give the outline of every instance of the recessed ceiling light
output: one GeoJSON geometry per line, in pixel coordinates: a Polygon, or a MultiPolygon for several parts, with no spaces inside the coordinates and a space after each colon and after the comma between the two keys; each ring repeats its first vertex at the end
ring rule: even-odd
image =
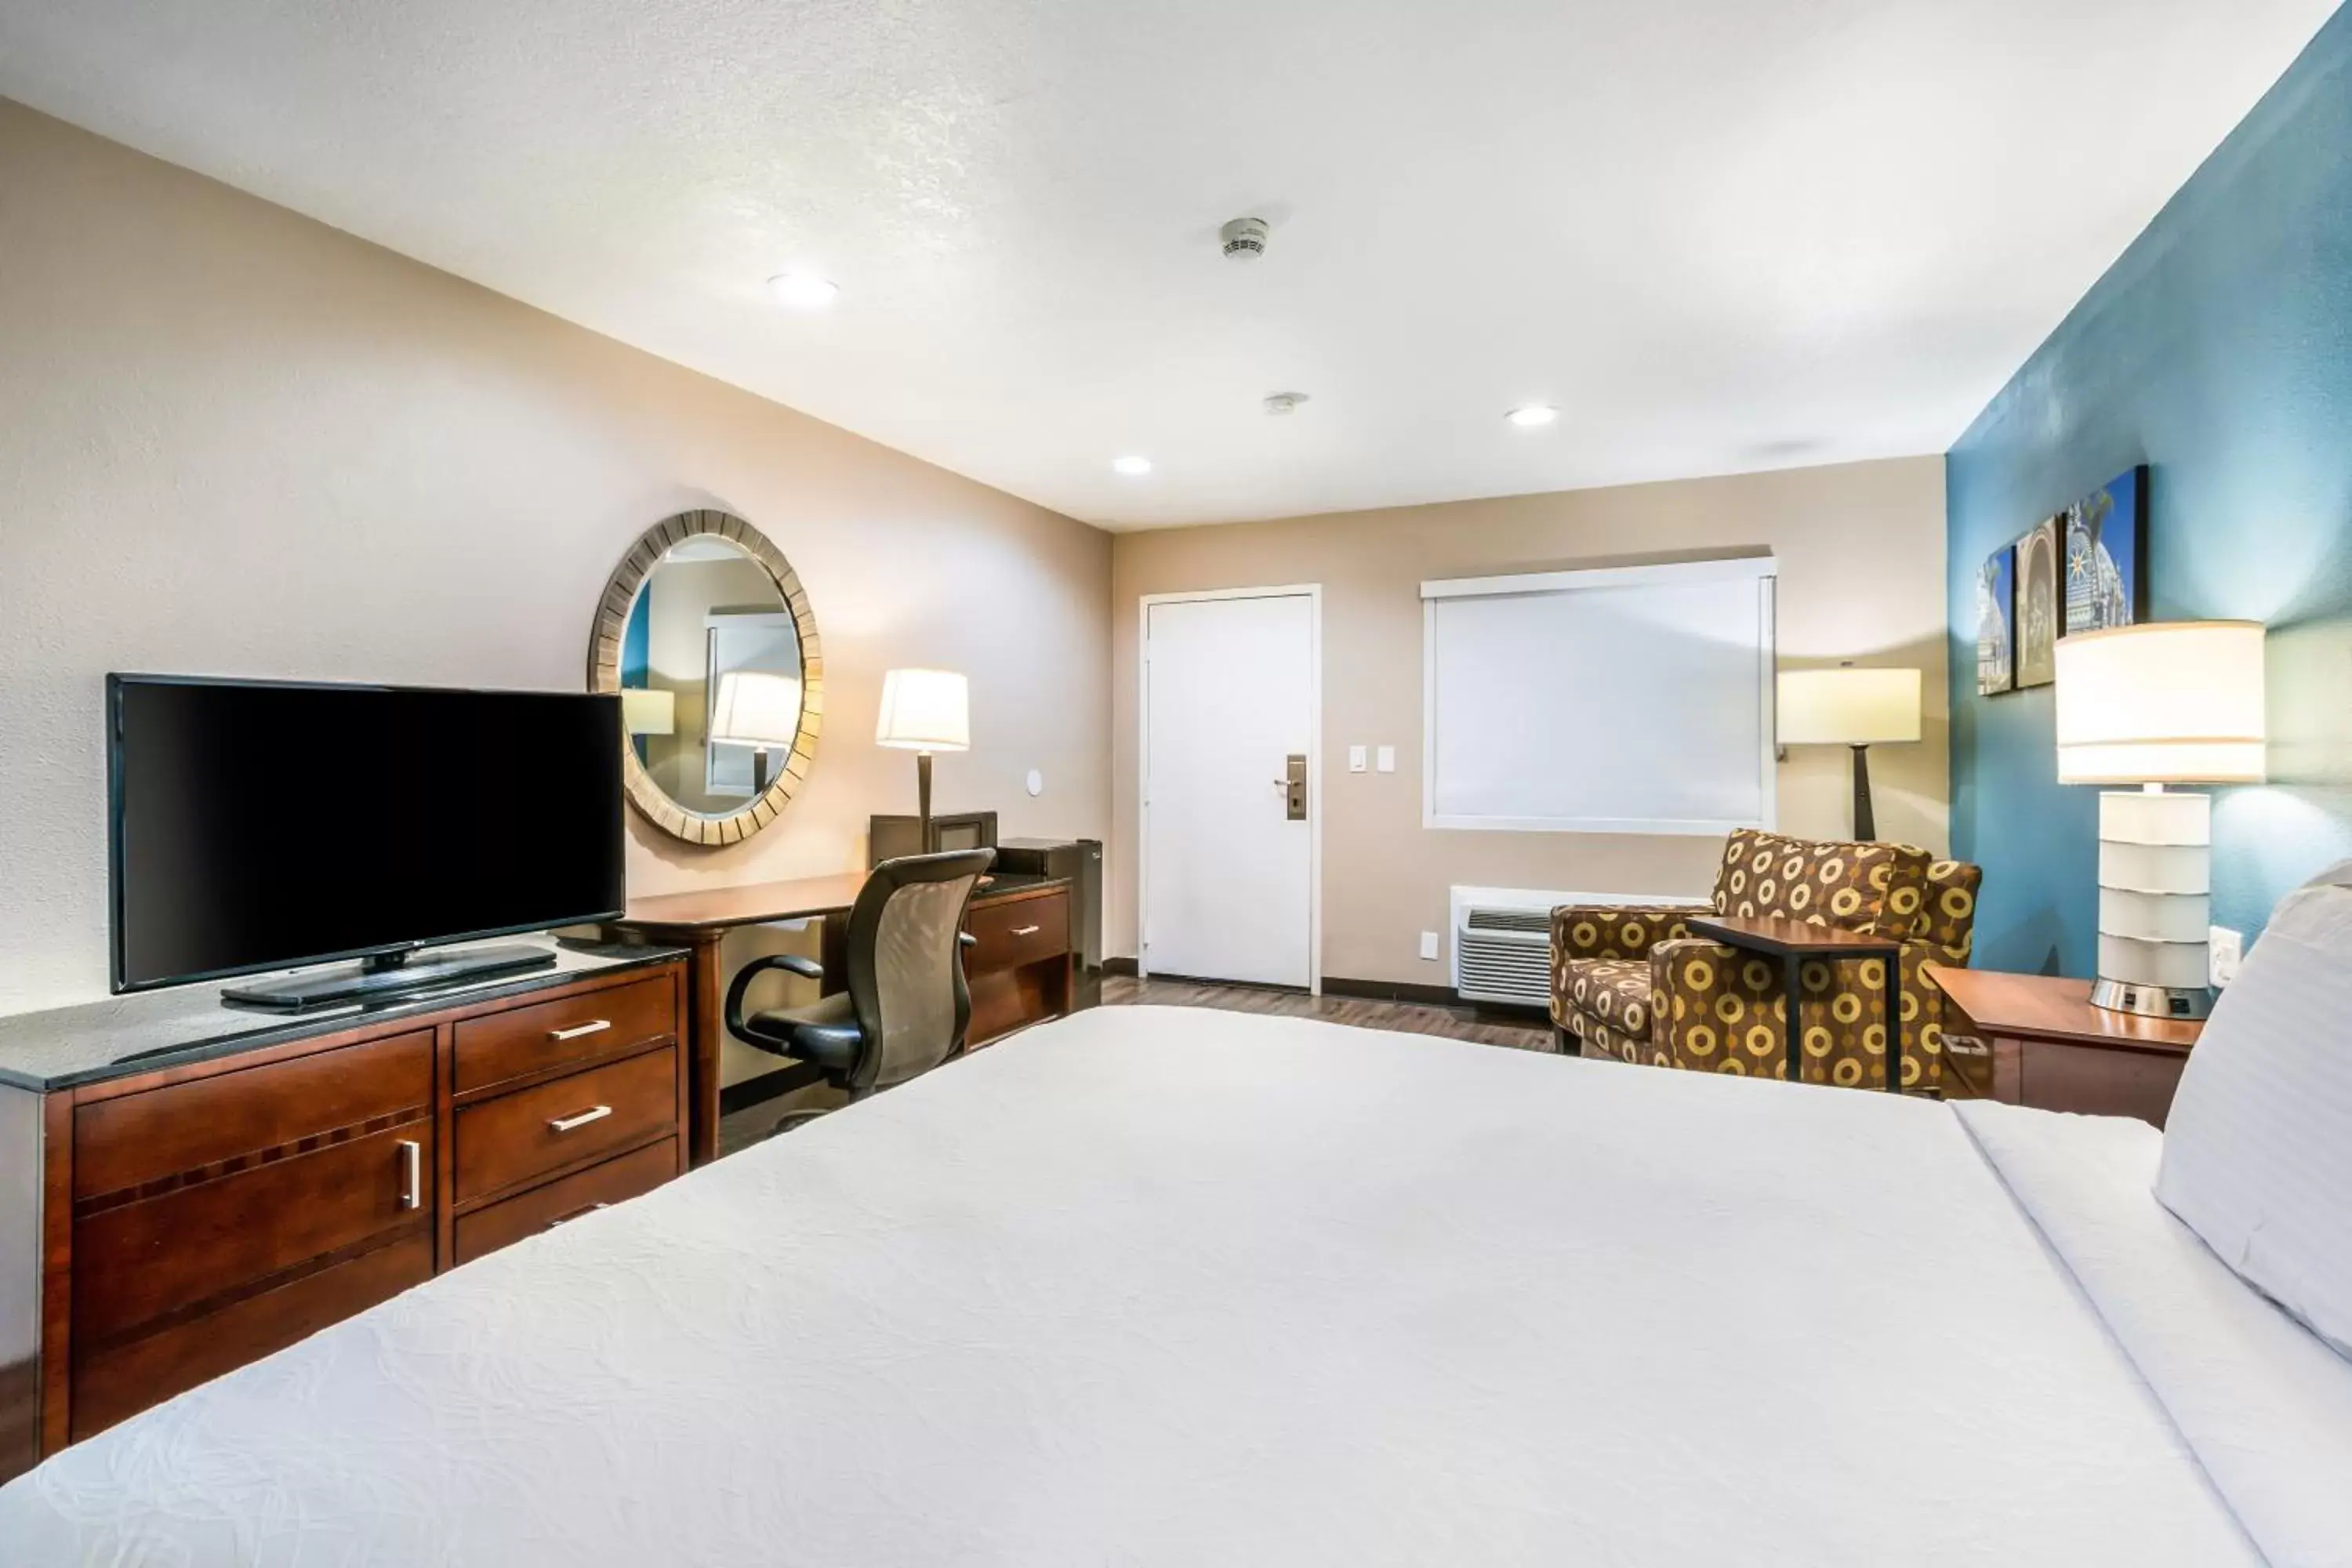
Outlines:
{"type": "Polygon", "coordinates": [[[1550,425],[1558,418],[1558,410],[1552,405],[1541,404],[1531,404],[1514,408],[1507,416],[1507,420],[1514,426],[1523,428],[1535,428],[1550,425]]]}
{"type": "Polygon", "coordinates": [[[1147,457],[1130,455],[1119,457],[1114,459],[1112,466],[1115,471],[1122,475],[1136,477],[1147,475],[1152,471],[1152,464],[1147,457]]]}
{"type": "Polygon", "coordinates": [[[821,310],[833,304],[839,291],[835,284],[814,274],[800,272],[784,272],[771,278],[767,282],[771,292],[779,302],[790,308],[803,310],[821,310]]]}

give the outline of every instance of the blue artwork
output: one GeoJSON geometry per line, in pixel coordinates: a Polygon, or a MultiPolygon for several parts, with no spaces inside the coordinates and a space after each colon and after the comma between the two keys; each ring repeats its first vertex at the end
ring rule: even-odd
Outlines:
{"type": "Polygon", "coordinates": [[[2013,647],[2012,626],[2015,605],[2015,546],[2003,545],[1982,563],[1977,579],[1977,689],[1981,696],[2011,690],[2013,685],[2013,647]]]}
{"type": "Polygon", "coordinates": [[[2135,624],[2145,613],[2145,561],[2147,476],[2145,468],[2134,468],[2069,507],[2064,514],[2065,603],[2064,631],[2067,635],[2135,624]]]}

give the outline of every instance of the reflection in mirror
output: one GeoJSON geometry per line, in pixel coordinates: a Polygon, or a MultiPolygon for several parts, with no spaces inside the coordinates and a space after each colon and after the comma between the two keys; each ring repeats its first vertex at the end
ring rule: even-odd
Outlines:
{"type": "Polygon", "coordinates": [[[740,811],[763,794],[789,754],[800,727],[803,697],[799,634],[793,615],[768,570],[729,539],[699,534],[671,547],[646,575],[634,600],[622,637],[620,684],[630,744],[652,783],[677,805],[698,816],[723,816],[740,811]]]}

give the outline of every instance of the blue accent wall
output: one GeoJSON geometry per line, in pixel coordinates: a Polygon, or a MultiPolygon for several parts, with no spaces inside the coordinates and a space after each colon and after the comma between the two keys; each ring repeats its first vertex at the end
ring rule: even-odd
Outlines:
{"type": "Polygon", "coordinates": [[[1948,456],[1954,847],[1986,868],[1976,951],[1984,967],[2089,975],[2095,963],[2096,790],[2055,784],[2052,687],[1980,699],[1974,690],[1975,575],[1985,554],[2137,463],[2151,466],[2148,607],[2153,619],[2251,618],[2267,623],[2272,784],[2215,792],[2214,920],[2255,934],[2282,893],[2352,849],[2352,6],[2335,15],[2295,64],[1988,406],[1948,456]]]}

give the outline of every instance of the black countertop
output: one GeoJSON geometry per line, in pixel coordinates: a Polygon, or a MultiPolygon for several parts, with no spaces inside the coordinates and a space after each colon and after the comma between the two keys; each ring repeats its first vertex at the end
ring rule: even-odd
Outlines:
{"type": "Polygon", "coordinates": [[[0,1016],[0,1083],[43,1093],[131,1076],[161,1068],[226,1057],[278,1043],[527,993],[556,984],[682,959],[685,951],[669,947],[612,945],[542,936],[522,942],[546,947],[557,955],[554,966],[474,985],[458,984],[379,1005],[328,1007],[298,1015],[277,1015],[226,1006],[219,1001],[220,984],[200,984],[131,994],[44,1012],[0,1016]]]}

